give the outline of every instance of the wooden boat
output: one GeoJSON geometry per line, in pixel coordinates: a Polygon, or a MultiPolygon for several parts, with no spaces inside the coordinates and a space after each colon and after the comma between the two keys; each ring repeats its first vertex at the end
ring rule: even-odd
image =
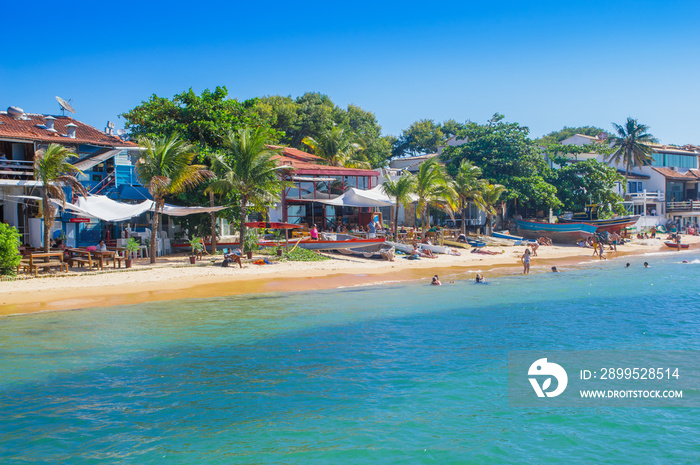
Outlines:
{"type": "Polygon", "coordinates": [[[598,204],[591,204],[585,206],[585,212],[577,213],[573,214],[571,218],[559,218],[559,223],[583,223],[597,226],[597,232],[600,233],[605,231],[610,232],[618,232],[625,228],[630,227],[637,223],[641,215],[625,216],[608,219],[598,219],[598,204]]]}
{"type": "Polygon", "coordinates": [[[584,239],[596,233],[597,227],[589,224],[581,223],[543,223],[516,219],[515,222],[519,233],[526,237],[537,239],[542,236],[550,237],[554,242],[567,243],[575,243],[579,240],[584,239]]]}
{"type": "Polygon", "coordinates": [[[451,247],[461,248],[466,249],[470,249],[471,247],[470,243],[466,242],[461,242],[449,240],[443,240],[443,243],[451,247]]]}
{"type": "MultiPolygon", "coordinates": [[[[663,243],[668,247],[676,249],[678,248],[678,244],[675,242],[667,241],[663,243]]],[[[680,244],[680,248],[685,249],[689,248],[689,244],[680,244]]]]}
{"type": "Polygon", "coordinates": [[[344,255],[375,259],[392,260],[394,256],[395,248],[385,243],[382,243],[377,245],[365,247],[357,249],[337,249],[337,252],[344,255]]]}
{"type": "MultiPolygon", "coordinates": [[[[310,240],[310,238],[305,238],[299,241],[298,247],[310,250],[326,250],[349,249],[359,249],[370,246],[375,246],[386,242],[384,237],[367,239],[355,237],[355,236],[340,234],[332,234],[322,233],[319,240],[310,240]]],[[[290,240],[290,244],[294,244],[295,240],[290,240]]]]}
{"type": "MultiPolygon", "coordinates": [[[[418,250],[429,250],[434,253],[446,254],[451,255],[461,255],[460,253],[453,249],[449,247],[433,245],[423,244],[422,243],[418,244],[418,250]]],[[[401,251],[408,254],[412,253],[413,249],[412,245],[398,243],[390,241],[386,241],[387,244],[393,246],[397,250],[401,251]]]]}

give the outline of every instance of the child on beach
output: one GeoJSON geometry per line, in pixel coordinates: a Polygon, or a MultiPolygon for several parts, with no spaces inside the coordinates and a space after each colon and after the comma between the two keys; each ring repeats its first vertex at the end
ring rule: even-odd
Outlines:
{"type": "Polygon", "coordinates": [[[531,256],[530,251],[527,247],[522,257],[521,258],[524,268],[523,274],[529,274],[530,266],[530,262],[531,256]]]}

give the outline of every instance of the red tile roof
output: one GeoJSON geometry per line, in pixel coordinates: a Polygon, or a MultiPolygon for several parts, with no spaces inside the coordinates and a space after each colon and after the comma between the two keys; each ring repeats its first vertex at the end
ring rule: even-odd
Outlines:
{"type": "Polygon", "coordinates": [[[333,176],[364,176],[371,177],[380,175],[379,171],[371,170],[331,166],[322,164],[323,159],[315,155],[294,148],[288,147],[270,146],[270,148],[281,148],[282,150],[280,154],[273,156],[279,165],[290,165],[295,173],[300,174],[309,174],[333,176]]]}
{"type": "Polygon", "coordinates": [[[25,113],[22,119],[13,118],[3,111],[0,115],[0,138],[5,139],[30,140],[37,142],[54,142],[64,144],[85,144],[108,147],[138,147],[135,143],[123,140],[118,137],[109,135],[91,126],[67,116],[54,116],[54,131],[45,130],[46,115],[25,113]],[[76,125],[76,135],[75,139],[66,136],[67,132],[66,125],[71,123],[76,125]]]}
{"type": "Polygon", "coordinates": [[[678,172],[669,168],[657,167],[652,167],[652,169],[663,175],[665,177],[669,179],[687,180],[694,181],[700,179],[700,173],[696,170],[688,170],[687,172],[683,173],[678,172]]]}

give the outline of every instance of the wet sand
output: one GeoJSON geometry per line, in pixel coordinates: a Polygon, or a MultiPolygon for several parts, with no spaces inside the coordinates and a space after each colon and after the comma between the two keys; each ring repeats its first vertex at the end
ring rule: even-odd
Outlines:
{"type": "MultiPolygon", "coordinates": [[[[0,315],[9,315],[93,307],[104,307],[188,298],[197,298],[271,292],[292,292],[410,281],[429,281],[434,274],[438,274],[443,282],[458,279],[472,279],[475,272],[486,273],[487,277],[523,273],[520,259],[525,247],[488,247],[489,250],[505,252],[498,255],[473,254],[461,249],[462,256],[439,255],[437,259],[406,260],[399,255],[394,262],[371,260],[332,254],[333,260],[314,262],[287,262],[271,265],[244,264],[244,268],[212,266],[210,257],[205,257],[198,266],[185,266],[187,258],[182,256],[159,259],[155,266],[142,261],[129,271],[74,274],[0,282],[0,315]]],[[[593,250],[571,246],[541,246],[532,262],[531,273],[549,272],[552,265],[563,271],[600,258],[591,256],[593,250]]],[[[619,248],[618,253],[605,252],[608,259],[619,260],[624,256],[658,252],[676,252],[666,247],[658,240],[635,240],[619,248]]],[[[700,237],[684,237],[684,242],[692,244],[689,251],[697,250],[700,237]]]]}

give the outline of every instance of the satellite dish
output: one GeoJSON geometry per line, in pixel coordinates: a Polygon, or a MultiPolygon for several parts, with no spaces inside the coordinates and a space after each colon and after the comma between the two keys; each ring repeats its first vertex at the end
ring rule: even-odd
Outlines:
{"type": "Polygon", "coordinates": [[[126,134],[128,132],[124,129],[119,129],[115,132],[117,132],[117,135],[122,136],[126,134]]]}
{"type": "Polygon", "coordinates": [[[76,113],[74,109],[70,104],[69,102],[62,98],[58,96],[55,97],[61,108],[62,114],[64,117],[65,115],[65,111],[68,111],[75,114],[76,113]]]}

